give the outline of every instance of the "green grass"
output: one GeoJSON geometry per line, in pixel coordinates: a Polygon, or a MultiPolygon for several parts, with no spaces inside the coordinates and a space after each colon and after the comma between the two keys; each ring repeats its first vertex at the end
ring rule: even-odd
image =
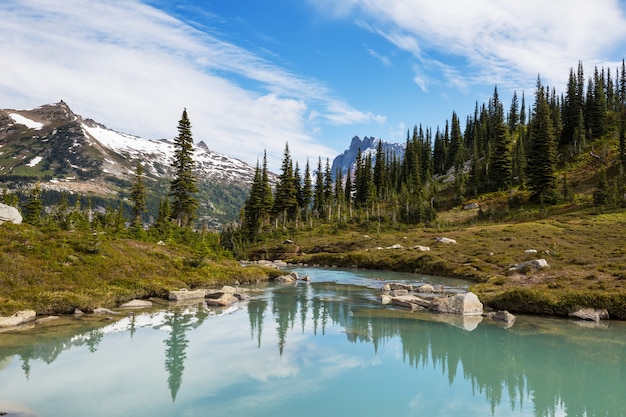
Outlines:
{"type": "Polygon", "coordinates": [[[374,227],[351,225],[335,233],[329,233],[328,227],[296,232],[268,240],[251,248],[250,253],[251,258],[279,258],[298,263],[381,269],[463,278],[474,282],[471,288],[487,306],[518,312],[557,315],[567,315],[573,308],[586,307],[607,308],[612,317],[626,319],[626,212],[600,214],[594,209],[580,208],[576,211],[558,206],[551,208],[551,213],[528,220],[468,221],[467,215],[457,220],[443,222],[436,227],[376,232],[374,227]],[[514,273],[508,270],[515,264],[539,258],[546,259],[550,267],[543,270],[526,269],[523,273],[514,273]],[[443,236],[457,240],[457,244],[435,243],[435,236],[443,236]],[[417,245],[429,246],[431,250],[424,253],[412,248],[417,245]],[[382,249],[394,244],[401,244],[405,249],[382,249]],[[288,236],[295,243],[286,245],[281,243],[288,236]],[[535,249],[538,253],[526,253],[526,249],[535,249]]]}
{"type": "Polygon", "coordinates": [[[169,291],[184,288],[190,289],[231,284],[236,280],[242,284],[268,279],[273,272],[257,267],[242,268],[233,260],[198,259],[198,255],[183,246],[167,246],[127,239],[108,240],[106,236],[80,232],[46,231],[27,225],[18,226],[2,224],[0,231],[0,315],[8,315],[23,309],[33,309],[39,314],[71,313],[77,308],[88,312],[97,307],[113,307],[135,298],[166,297],[169,291]]]}

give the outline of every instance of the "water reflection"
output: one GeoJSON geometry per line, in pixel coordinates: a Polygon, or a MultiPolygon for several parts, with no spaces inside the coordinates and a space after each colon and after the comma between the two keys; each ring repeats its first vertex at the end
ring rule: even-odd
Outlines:
{"type": "MultiPolygon", "coordinates": [[[[398,396],[395,377],[404,389],[412,383],[423,387],[425,375],[444,375],[450,387],[464,386],[468,396],[485,398],[492,415],[504,407],[516,415],[552,416],[564,414],[570,416],[624,416],[621,388],[626,380],[623,358],[626,351],[626,326],[622,323],[612,323],[604,328],[581,327],[565,320],[520,317],[512,329],[504,329],[489,321],[469,323],[456,316],[450,324],[441,321],[451,317],[382,307],[376,299],[377,291],[366,286],[321,282],[277,286],[257,295],[247,303],[227,310],[208,308],[203,302],[171,307],[165,310],[134,314],[112,322],[97,318],[65,320],[26,332],[0,334],[0,403],[10,398],[3,398],[3,368],[10,369],[13,361],[19,361],[26,380],[34,379],[31,370],[35,362],[53,363],[66,351],[84,349],[93,357],[102,349],[114,356],[114,346],[123,345],[122,339],[131,339],[147,352],[147,366],[160,368],[160,373],[154,372],[163,388],[166,384],[172,404],[190,408],[185,415],[197,415],[190,410],[205,410],[209,402],[216,410],[218,398],[236,398],[239,410],[265,416],[258,405],[281,404],[288,400],[287,387],[295,390],[300,405],[316,385],[325,397],[352,385],[366,397],[358,400],[365,404],[371,399],[367,387],[356,385],[365,381],[401,406],[404,398],[398,396]],[[404,368],[397,368],[389,358],[396,354],[404,368]],[[349,384],[343,380],[349,372],[359,376],[349,384]],[[326,381],[322,384],[312,382],[315,378],[326,381]],[[278,399],[276,387],[282,387],[278,399]],[[227,316],[214,321],[215,316],[227,316]],[[160,364],[153,363],[160,356],[160,364]]],[[[423,399],[416,393],[409,406],[423,413],[423,399]]],[[[152,387],[133,388],[136,402],[142,391],[159,391],[152,387]]],[[[234,404],[223,401],[219,403],[226,410],[234,404]]],[[[441,406],[450,405],[446,398],[440,398],[441,406]]]]}

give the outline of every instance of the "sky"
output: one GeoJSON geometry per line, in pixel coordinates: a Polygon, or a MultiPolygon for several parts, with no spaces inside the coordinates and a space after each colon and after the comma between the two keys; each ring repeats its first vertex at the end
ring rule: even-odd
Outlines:
{"type": "Polygon", "coordinates": [[[149,139],[174,138],[183,109],[187,109],[195,142],[203,141],[213,150],[253,164],[267,151],[270,169],[278,172],[287,142],[291,157],[303,167],[308,157],[314,169],[319,157],[332,159],[348,147],[353,136],[373,136],[391,142],[403,142],[414,125],[442,129],[454,110],[462,121],[492,95],[495,86],[507,107],[514,91],[532,98],[538,75],[543,83],[563,93],[570,69],[582,61],[587,76],[593,73],[594,66],[611,68],[613,74],[626,56],[626,0],[436,0],[1,0],[0,5],[0,108],[26,109],[63,100],[78,114],[94,119],[112,129],[149,139]]]}

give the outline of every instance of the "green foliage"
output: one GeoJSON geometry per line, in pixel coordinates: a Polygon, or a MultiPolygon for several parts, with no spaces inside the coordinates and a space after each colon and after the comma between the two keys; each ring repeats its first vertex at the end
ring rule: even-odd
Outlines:
{"type": "Polygon", "coordinates": [[[172,202],[171,217],[178,225],[185,228],[191,227],[196,217],[196,211],[199,203],[193,195],[198,192],[197,181],[194,173],[195,163],[193,159],[193,140],[191,132],[191,125],[185,108],[178,124],[178,135],[174,141],[175,150],[172,165],[174,169],[174,176],[170,183],[170,190],[169,195],[173,198],[172,202]]]}

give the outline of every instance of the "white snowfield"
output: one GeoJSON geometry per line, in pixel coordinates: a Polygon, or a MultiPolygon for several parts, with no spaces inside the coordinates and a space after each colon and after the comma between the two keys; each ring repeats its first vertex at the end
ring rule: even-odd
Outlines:
{"type": "Polygon", "coordinates": [[[14,122],[20,124],[24,125],[29,128],[37,130],[40,130],[44,125],[44,124],[27,118],[17,113],[9,113],[9,115],[14,122]]]}
{"type": "MultiPolygon", "coordinates": [[[[86,137],[95,139],[103,146],[117,153],[124,155],[132,160],[141,160],[145,168],[157,175],[157,170],[151,165],[155,163],[168,167],[174,159],[174,143],[170,140],[149,140],[139,137],[114,131],[100,126],[92,127],[83,123],[82,127],[86,137]]],[[[254,175],[254,168],[244,162],[209,150],[204,144],[200,146],[194,144],[194,158],[199,172],[203,173],[212,178],[250,183],[254,175]]],[[[113,161],[106,161],[112,163],[113,161]]]]}
{"type": "Polygon", "coordinates": [[[40,163],[43,159],[44,158],[40,156],[36,156],[30,161],[26,164],[29,167],[34,167],[40,163]]]}

